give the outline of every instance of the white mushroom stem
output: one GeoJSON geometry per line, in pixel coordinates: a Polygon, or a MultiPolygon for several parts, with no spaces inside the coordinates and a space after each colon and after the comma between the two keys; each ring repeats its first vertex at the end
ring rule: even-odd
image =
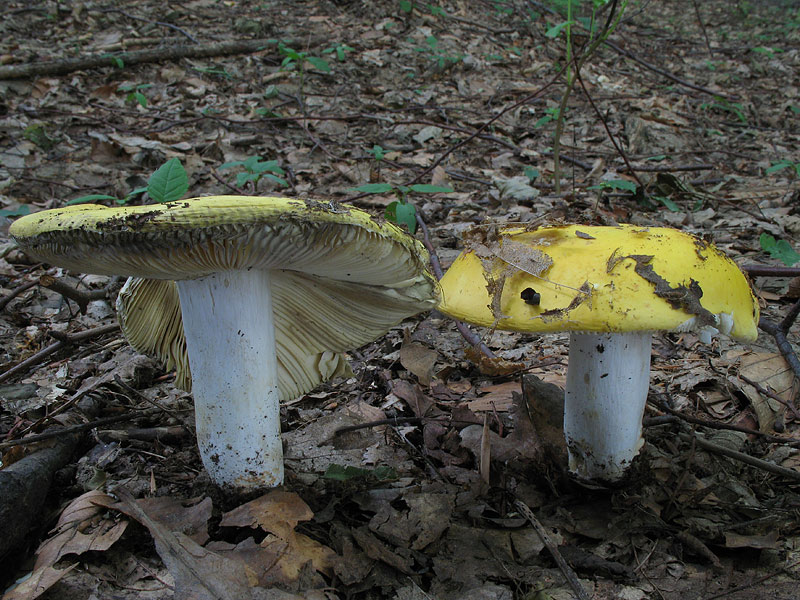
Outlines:
{"type": "Polygon", "coordinates": [[[619,480],[642,446],[642,420],[649,387],[649,373],[652,336],[650,332],[632,332],[628,333],[574,333],[570,334],[569,361],[566,385],[564,429],[569,453],[569,469],[580,478],[610,481],[619,480]]]}
{"type": "Polygon", "coordinates": [[[196,430],[202,460],[211,478],[216,484],[243,490],[280,485],[283,481],[283,457],[280,433],[278,378],[269,270],[225,271],[198,279],[177,282],[191,373],[196,417],[196,430]]]}

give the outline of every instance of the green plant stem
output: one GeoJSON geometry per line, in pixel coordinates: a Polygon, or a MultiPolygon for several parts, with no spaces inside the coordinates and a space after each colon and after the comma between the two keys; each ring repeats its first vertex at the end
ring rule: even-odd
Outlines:
{"type": "MultiPolygon", "coordinates": [[[[628,1],[624,0],[613,22],[609,19],[607,26],[604,30],[596,39],[592,40],[588,47],[574,63],[575,72],[572,71],[572,67],[568,62],[566,73],[566,86],[561,99],[554,137],[553,151],[554,165],[554,190],[556,194],[561,194],[560,145],[560,140],[564,126],[564,116],[569,98],[575,83],[575,75],[594,54],[602,43],[603,44],[619,24],[628,1]]],[[[567,40],[568,44],[567,53],[568,61],[571,56],[571,25],[567,26],[567,40]]],[[[571,20],[571,10],[568,14],[568,20],[571,20]]]]}

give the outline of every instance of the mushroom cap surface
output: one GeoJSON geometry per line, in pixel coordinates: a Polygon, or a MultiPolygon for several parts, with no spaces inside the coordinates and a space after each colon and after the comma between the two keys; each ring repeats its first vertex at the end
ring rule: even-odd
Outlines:
{"type": "Polygon", "coordinates": [[[427,270],[427,253],[421,244],[390,223],[379,223],[367,213],[350,206],[278,197],[214,196],[153,205],[114,207],[91,205],[74,205],[24,216],[12,224],[9,234],[26,253],[45,262],[80,272],[175,280],[197,278],[224,270],[249,269],[283,269],[307,273],[328,278],[404,290],[407,296],[417,295],[422,302],[433,303],[437,292],[436,282],[427,270]]]}
{"type": "Polygon", "coordinates": [[[699,238],[675,229],[629,225],[609,226],[565,225],[527,229],[518,227],[502,229],[480,228],[466,240],[466,248],[441,279],[442,299],[438,309],[445,314],[474,324],[506,330],[539,332],[572,331],[595,332],[716,330],[738,339],[753,340],[757,337],[758,305],[746,277],[733,261],[713,245],[699,238]]]}

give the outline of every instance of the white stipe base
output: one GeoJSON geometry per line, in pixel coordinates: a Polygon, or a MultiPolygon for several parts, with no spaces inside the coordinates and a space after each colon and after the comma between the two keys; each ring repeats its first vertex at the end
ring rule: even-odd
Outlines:
{"type": "Polygon", "coordinates": [[[570,334],[569,361],[566,386],[564,428],[569,454],[569,468],[579,479],[613,481],[621,477],[642,446],[642,420],[649,387],[651,332],[627,333],[574,333],[570,334]]]}
{"type": "Polygon", "coordinates": [[[275,339],[269,271],[226,271],[198,279],[177,282],[192,378],[198,443],[203,462],[211,478],[217,485],[244,490],[277,486],[283,483],[283,453],[281,444],[275,339]]]}

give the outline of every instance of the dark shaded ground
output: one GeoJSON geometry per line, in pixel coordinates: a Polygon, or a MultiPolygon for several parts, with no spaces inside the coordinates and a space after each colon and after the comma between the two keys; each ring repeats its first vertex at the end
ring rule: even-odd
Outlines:
{"type": "MultiPolygon", "coordinates": [[[[556,192],[553,156],[555,114],[564,92],[565,39],[544,34],[565,19],[536,2],[421,3],[407,13],[400,2],[197,2],[175,3],[7,3],[2,10],[0,63],[10,65],[110,54],[102,67],[0,81],[0,220],[94,193],[124,198],[166,160],[177,156],[190,174],[190,195],[274,193],[351,202],[380,215],[393,197],[352,192],[366,182],[449,184],[454,193],[410,196],[431,230],[430,240],[446,267],[457,254],[462,233],[474,223],[558,220],[588,224],[670,225],[709,237],[740,264],[782,265],[760,247],[764,232],[795,247],[800,227],[797,177],[800,8],[797,3],[651,2],[629,4],[615,34],[583,66],[568,106],[561,142],[561,185],[556,192]],[[135,63],[113,53],[256,39],[267,40],[260,51],[135,63]],[[238,191],[235,170],[220,165],[254,156],[280,163],[288,186],[265,178],[238,191]],[[331,71],[285,66],[276,41],[328,62],[331,71]],[[602,181],[636,183],[637,195],[602,181]]],[[[530,416],[558,414],[557,395],[538,388],[523,373],[563,386],[567,335],[538,336],[479,331],[490,348],[513,365],[499,373],[480,369],[453,325],[434,311],[352,354],[355,378],[333,382],[285,406],[283,429],[287,451],[287,493],[251,504],[221,496],[209,483],[195,450],[190,400],[154,362],[135,355],[117,332],[70,344],[0,378],[0,432],[7,441],[52,427],[128,414],[131,420],[94,427],[57,469],[47,503],[22,549],[2,559],[5,586],[31,571],[39,542],[41,563],[71,569],[42,598],[148,598],[183,597],[274,597],[265,588],[275,585],[305,598],[572,598],[573,591],[513,499],[522,500],[538,517],[594,598],[795,598],[798,573],[798,478],[766,471],[765,463],[797,470],[796,380],[766,333],[749,347],[721,339],[706,347],[690,334],[655,338],[646,448],[629,481],[617,490],[585,489],[562,477],[553,458],[561,439],[539,421],[540,437],[532,437],[530,416]],[[484,414],[492,431],[491,486],[481,484],[478,472],[484,414]],[[151,501],[108,508],[107,492],[122,488],[151,501]],[[701,447],[705,441],[766,461],[752,466],[701,447]],[[333,463],[367,469],[342,481],[323,476],[333,463]],[[413,420],[334,434],[338,427],[411,416],[413,420]],[[214,596],[202,588],[211,581],[225,591],[214,596]],[[89,511],[71,519],[67,505],[89,511]],[[52,533],[61,514],[60,538],[52,533]]],[[[54,342],[50,332],[78,332],[114,322],[113,298],[122,282],[30,264],[2,234],[0,269],[2,368],[4,372],[54,342]],[[75,304],[37,282],[46,272],[78,290],[103,290],[81,315],[75,304]]],[[[790,278],[754,277],[765,317],[779,321],[798,294],[790,278]]],[[[13,464],[35,446],[3,445],[3,465],[13,464]]],[[[37,597],[20,586],[9,598],[37,597]]]]}

